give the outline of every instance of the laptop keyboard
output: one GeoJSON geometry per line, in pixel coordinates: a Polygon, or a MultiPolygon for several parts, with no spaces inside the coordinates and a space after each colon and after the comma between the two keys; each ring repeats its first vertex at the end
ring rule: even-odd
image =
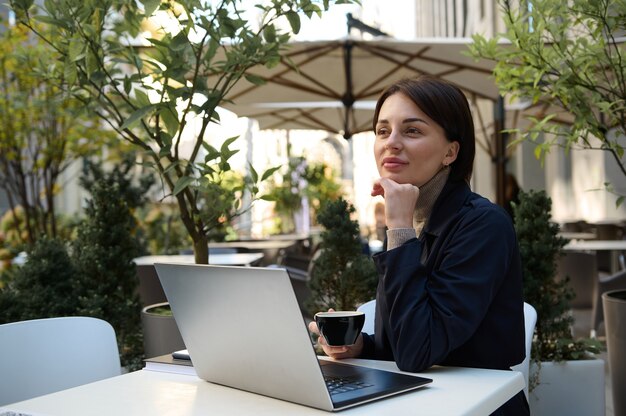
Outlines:
{"type": "Polygon", "coordinates": [[[328,391],[331,395],[348,392],[360,389],[367,387],[371,387],[372,385],[351,378],[347,378],[334,376],[324,376],[328,391]]]}

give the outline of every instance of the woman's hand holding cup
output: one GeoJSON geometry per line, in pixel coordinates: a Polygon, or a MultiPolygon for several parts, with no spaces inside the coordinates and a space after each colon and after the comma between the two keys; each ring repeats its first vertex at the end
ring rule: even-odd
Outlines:
{"type": "Polygon", "coordinates": [[[319,335],[318,343],[329,357],[337,359],[351,358],[358,357],[362,351],[363,345],[363,341],[361,331],[364,319],[364,315],[360,312],[336,312],[330,308],[327,314],[323,312],[316,314],[316,321],[309,323],[309,330],[314,333],[319,335]],[[355,341],[350,345],[329,345],[327,338],[331,339],[331,343],[333,338],[343,339],[354,338],[349,333],[354,331],[358,334],[355,341]],[[337,331],[344,332],[348,332],[347,336],[342,333],[337,335],[337,331]],[[322,330],[325,334],[320,333],[320,329],[318,323],[322,330]],[[334,330],[334,334],[329,333],[334,330]]]}

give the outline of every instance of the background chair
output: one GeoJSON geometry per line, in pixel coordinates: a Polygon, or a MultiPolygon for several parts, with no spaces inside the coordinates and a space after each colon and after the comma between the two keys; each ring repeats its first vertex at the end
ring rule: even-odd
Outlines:
{"type": "Polygon", "coordinates": [[[524,390],[527,400],[529,396],[529,371],[531,352],[532,342],[537,319],[537,313],[533,306],[525,302],[524,303],[524,311],[525,333],[525,348],[526,354],[524,360],[519,364],[511,367],[512,370],[521,372],[524,377],[526,385],[524,390]]]}
{"type": "Polygon", "coordinates": [[[375,328],[375,318],[376,300],[371,300],[361,305],[356,309],[359,311],[364,312],[365,316],[365,322],[362,331],[370,335],[374,334],[375,328]]]}
{"type": "MultiPolygon", "coordinates": [[[[511,367],[512,370],[521,372],[523,374],[526,384],[524,391],[528,400],[529,369],[532,343],[537,317],[536,311],[532,305],[524,302],[525,341],[525,349],[526,353],[524,361],[517,365],[511,367]]],[[[369,334],[374,334],[375,311],[376,307],[376,300],[370,300],[357,308],[357,310],[365,313],[365,323],[362,332],[369,334]]]]}
{"type": "Polygon", "coordinates": [[[28,399],[122,374],[115,332],[111,325],[103,320],[87,317],[60,317],[17,322],[0,325],[0,393],[0,406],[28,399]]]}

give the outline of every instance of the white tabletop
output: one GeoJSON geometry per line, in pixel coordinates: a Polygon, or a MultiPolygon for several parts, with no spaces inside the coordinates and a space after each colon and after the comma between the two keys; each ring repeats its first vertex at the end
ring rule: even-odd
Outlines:
{"type": "MultiPolygon", "coordinates": [[[[107,415],[179,415],[184,416],[207,415],[328,415],[327,412],[206,382],[194,376],[143,370],[132,373],[6,406],[2,409],[34,415],[92,416],[107,415]]],[[[448,367],[435,367],[419,375],[433,379],[433,383],[419,390],[342,411],[341,415],[470,415],[483,416],[491,413],[524,387],[523,377],[520,372],[448,367]]],[[[362,360],[348,360],[352,363],[394,371],[399,371],[393,362],[362,360]]]]}
{"type": "Polygon", "coordinates": [[[565,245],[563,249],[565,250],[574,251],[580,250],[583,251],[587,250],[594,251],[615,251],[626,250],[626,240],[585,240],[583,241],[572,241],[565,245]]]}
{"type": "MultiPolygon", "coordinates": [[[[251,252],[247,253],[229,253],[209,254],[209,263],[216,265],[239,266],[248,266],[256,263],[264,257],[263,253],[251,252]]],[[[144,256],[133,259],[136,265],[152,265],[155,263],[195,263],[194,255],[151,255],[149,256],[144,256]]]]}

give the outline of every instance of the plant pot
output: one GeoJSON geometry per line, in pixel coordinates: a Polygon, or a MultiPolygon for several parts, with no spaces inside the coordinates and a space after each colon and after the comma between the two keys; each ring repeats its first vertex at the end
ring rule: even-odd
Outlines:
{"type": "MultiPolygon", "coordinates": [[[[559,362],[542,362],[539,374],[539,384],[529,393],[529,403],[532,416],[552,416],[556,415],[581,416],[600,416],[605,414],[605,384],[604,361],[600,359],[588,360],[569,361],[559,362]]],[[[537,370],[535,365],[531,364],[530,373],[534,374],[537,370]]]]}
{"type": "Polygon", "coordinates": [[[624,386],[626,386],[626,290],[616,290],[603,293],[602,300],[605,323],[609,368],[611,378],[613,399],[613,409],[615,415],[626,415],[626,397],[623,391],[624,386]]]}
{"type": "Polygon", "coordinates": [[[144,350],[146,358],[150,358],[174,352],[186,348],[174,318],[169,309],[169,302],[156,303],[158,304],[149,305],[142,309],[141,314],[141,320],[143,329],[144,341],[144,350]]]}

